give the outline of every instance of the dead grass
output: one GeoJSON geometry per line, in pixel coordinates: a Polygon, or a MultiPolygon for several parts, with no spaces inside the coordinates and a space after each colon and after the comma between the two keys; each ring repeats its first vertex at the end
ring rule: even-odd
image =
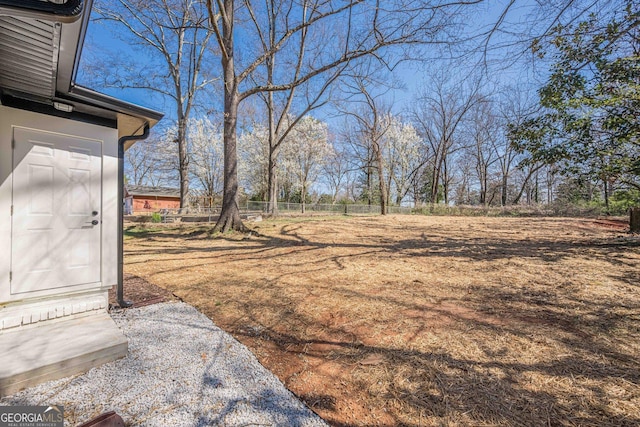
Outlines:
{"type": "Polygon", "coordinates": [[[163,287],[196,307],[241,341],[298,396],[330,423],[337,426],[384,425],[431,426],[640,425],[640,240],[605,222],[570,219],[389,216],[294,219],[267,221],[253,225],[254,233],[210,237],[205,227],[163,227],[148,231],[131,228],[125,240],[126,271],[163,287]]]}

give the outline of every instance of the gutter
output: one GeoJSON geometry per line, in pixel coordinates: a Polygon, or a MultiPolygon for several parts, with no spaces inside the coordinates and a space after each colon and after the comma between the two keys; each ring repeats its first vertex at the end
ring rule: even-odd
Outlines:
{"type": "MultiPolygon", "coordinates": [[[[133,104],[76,84],[74,83],[66,94],[58,94],[58,97],[62,100],[74,101],[89,104],[101,108],[106,109],[134,117],[145,118],[152,121],[159,121],[163,118],[164,114],[158,112],[138,105],[133,104]]],[[[154,124],[149,123],[151,127],[154,124]]]]}
{"type": "Polygon", "coordinates": [[[150,126],[148,121],[145,122],[143,134],[126,136],[119,138],[118,143],[118,187],[117,191],[118,223],[117,244],[118,248],[117,259],[117,299],[118,305],[122,308],[127,308],[132,306],[133,302],[124,299],[124,271],[123,266],[124,250],[123,243],[124,221],[124,162],[125,144],[130,141],[145,140],[149,135],[150,126]]]}
{"type": "Polygon", "coordinates": [[[82,14],[84,7],[84,0],[68,0],[62,4],[39,0],[0,0],[0,15],[5,15],[18,16],[42,20],[66,23],[71,23],[77,21],[82,14]]]}

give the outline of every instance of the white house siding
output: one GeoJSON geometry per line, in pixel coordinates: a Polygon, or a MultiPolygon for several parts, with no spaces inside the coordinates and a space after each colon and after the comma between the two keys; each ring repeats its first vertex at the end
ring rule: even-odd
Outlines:
{"type": "Polygon", "coordinates": [[[107,290],[117,283],[117,144],[118,130],[110,128],[16,109],[0,105],[0,332],[54,319],[85,316],[94,312],[104,312],[107,307],[107,290]],[[12,149],[11,144],[14,127],[18,127],[83,138],[88,138],[102,142],[102,194],[100,219],[102,220],[101,229],[101,265],[100,282],[96,283],[62,287],[18,294],[12,293],[10,279],[12,241],[11,243],[12,163],[12,149]]]}

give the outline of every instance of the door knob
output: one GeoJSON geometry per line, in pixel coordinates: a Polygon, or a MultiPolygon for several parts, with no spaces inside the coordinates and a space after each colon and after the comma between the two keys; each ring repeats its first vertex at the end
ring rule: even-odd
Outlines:
{"type": "Polygon", "coordinates": [[[97,211],[93,211],[92,214],[92,216],[96,216],[100,213],[97,211]]]}
{"type": "Polygon", "coordinates": [[[94,226],[99,224],[99,221],[97,220],[92,220],[91,222],[92,226],[93,224],[94,226]]]}

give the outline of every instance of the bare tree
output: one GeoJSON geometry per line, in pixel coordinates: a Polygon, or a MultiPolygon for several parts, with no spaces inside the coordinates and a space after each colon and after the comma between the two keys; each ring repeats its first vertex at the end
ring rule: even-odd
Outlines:
{"type": "MultiPolygon", "coordinates": [[[[326,95],[332,84],[341,74],[348,65],[347,63],[302,84],[277,91],[265,91],[257,94],[266,106],[268,134],[268,173],[267,212],[277,214],[278,188],[278,160],[281,149],[289,134],[305,115],[326,104],[326,95]]],[[[284,7],[288,2],[278,1],[266,1],[264,10],[250,10],[250,25],[257,36],[262,53],[266,55],[263,70],[257,69],[250,77],[255,84],[275,85],[277,81],[297,81],[304,69],[308,47],[318,45],[318,41],[312,38],[327,36],[320,31],[311,32],[306,28],[300,31],[299,38],[296,43],[297,50],[279,49],[275,46],[279,43],[278,36],[288,25],[295,12],[292,7],[284,7]]],[[[303,11],[309,5],[302,5],[303,11]]]]}
{"type": "Polygon", "coordinates": [[[125,152],[125,178],[128,184],[133,185],[159,186],[172,187],[178,182],[179,168],[177,145],[172,142],[175,138],[176,131],[175,127],[166,129],[160,134],[156,133],[152,134],[147,140],[140,141],[135,144],[125,152]]]}
{"type": "Polygon", "coordinates": [[[354,134],[351,139],[355,152],[360,152],[361,168],[365,171],[369,196],[372,192],[372,170],[375,171],[381,210],[381,214],[385,215],[388,210],[389,189],[388,174],[386,177],[384,172],[390,168],[385,163],[384,146],[387,142],[387,135],[391,129],[392,123],[390,111],[391,107],[382,100],[381,95],[373,95],[368,88],[371,80],[363,75],[356,75],[344,84],[354,96],[350,100],[348,106],[356,105],[356,107],[343,110],[344,114],[353,120],[352,130],[354,134]]]}
{"type": "Polygon", "coordinates": [[[468,84],[452,81],[451,77],[443,72],[434,78],[430,86],[423,88],[417,99],[412,112],[412,117],[419,134],[429,143],[431,154],[431,169],[429,202],[436,203],[442,184],[445,202],[448,203],[448,196],[452,175],[450,171],[451,164],[450,157],[453,153],[461,149],[461,145],[457,144],[462,123],[471,108],[482,100],[478,95],[480,85],[478,80],[473,80],[468,84]]]}
{"type": "MultiPolygon", "coordinates": [[[[236,199],[238,191],[236,126],[238,118],[238,107],[241,101],[257,93],[284,91],[300,86],[319,76],[325,76],[353,61],[374,55],[391,66],[398,61],[407,57],[400,49],[383,56],[383,50],[395,46],[414,45],[413,52],[418,54],[416,46],[420,43],[433,42],[446,35],[440,31],[454,21],[452,16],[468,2],[437,2],[425,1],[408,2],[392,0],[386,2],[357,0],[348,1],[304,0],[277,1],[271,0],[266,2],[267,7],[258,10],[258,3],[247,0],[207,0],[210,22],[220,49],[224,81],[224,105],[225,179],[222,214],[214,230],[244,229],[236,199]],[[248,50],[243,51],[244,56],[237,56],[237,39],[236,23],[241,22],[252,22],[267,9],[277,9],[287,11],[283,24],[270,38],[273,42],[263,43],[270,48],[251,57],[248,50]],[[280,81],[262,81],[255,77],[278,53],[286,50],[297,52],[296,58],[304,57],[298,72],[288,75],[280,81]],[[331,37],[315,36],[311,33],[329,34],[330,29],[331,37]],[[316,42],[303,44],[303,40],[316,42]]],[[[246,26],[241,39],[244,44],[263,44],[261,37],[246,26]]]]}
{"type": "Polygon", "coordinates": [[[457,165],[458,165],[459,181],[455,189],[455,203],[458,205],[471,205],[477,203],[475,187],[472,190],[472,179],[474,168],[475,160],[469,150],[466,150],[458,160],[457,165]]]}
{"type": "Polygon", "coordinates": [[[376,186],[374,180],[375,160],[369,138],[359,129],[360,125],[345,114],[343,125],[341,125],[340,137],[343,142],[343,151],[346,155],[348,164],[348,170],[354,172],[354,179],[350,183],[349,190],[354,200],[361,200],[366,199],[368,205],[372,204],[376,186]]]}
{"type": "Polygon", "coordinates": [[[131,185],[154,185],[161,180],[159,174],[161,167],[161,162],[157,155],[155,148],[157,141],[154,137],[150,139],[136,143],[125,152],[125,175],[127,183],[131,185]]]}
{"type": "MultiPolygon", "coordinates": [[[[333,135],[334,140],[329,153],[327,157],[327,161],[322,165],[322,175],[324,179],[324,183],[328,186],[331,192],[332,203],[335,204],[340,194],[341,189],[346,186],[351,172],[349,154],[346,149],[333,135]]],[[[332,137],[330,133],[330,138],[332,137]]]]}
{"type": "Polygon", "coordinates": [[[478,102],[470,109],[468,119],[464,131],[467,142],[466,148],[474,161],[474,167],[479,185],[479,204],[486,205],[491,202],[488,196],[490,182],[490,178],[493,174],[493,169],[495,165],[499,160],[498,153],[496,150],[497,141],[501,135],[500,123],[494,110],[495,108],[491,100],[487,97],[481,97],[484,99],[478,102]]]}
{"type": "Polygon", "coordinates": [[[134,62],[141,68],[121,67],[110,67],[115,72],[106,74],[105,86],[128,88],[139,88],[156,92],[171,100],[175,108],[177,130],[175,141],[178,146],[181,207],[188,206],[189,176],[189,156],[186,139],[187,123],[199,92],[214,80],[202,74],[203,65],[208,55],[209,41],[212,34],[211,30],[207,25],[207,12],[202,6],[202,2],[197,0],[113,0],[97,5],[94,9],[98,21],[111,21],[126,29],[126,33],[118,32],[119,36],[135,40],[141,48],[140,54],[146,57],[150,55],[155,58],[143,70],[139,60],[134,62]]]}
{"type": "Polygon", "coordinates": [[[494,149],[498,157],[498,163],[500,171],[501,206],[505,206],[510,203],[509,196],[510,180],[520,155],[509,138],[509,126],[518,126],[523,123],[525,119],[535,112],[538,107],[529,98],[527,92],[511,87],[506,87],[498,105],[501,124],[500,138],[496,139],[494,149]]]}
{"type": "Polygon", "coordinates": [[[518,166],[517,170],[520,177],[520,187],[512,202],[513,205],[519,204],[524,194],[528,205],[533,201],[537,202],[538,184],[538,175],[540,170],[544,167],[544,163],[538,162],[534,163],[530,162],[521,162],[518,166]]]}

